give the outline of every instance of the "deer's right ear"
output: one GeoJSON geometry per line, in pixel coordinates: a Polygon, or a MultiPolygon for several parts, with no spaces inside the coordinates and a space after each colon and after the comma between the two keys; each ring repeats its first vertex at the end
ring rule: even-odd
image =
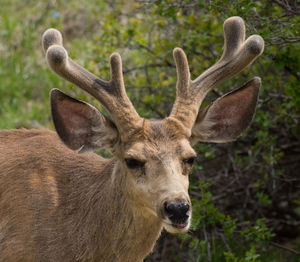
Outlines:
{"type": "Polygon", "coordinates": [[[57,89],[53,89],[50,94],[51,100],[51,108],[54,125],[59,136],[64,143],[72,150],[79,150],[80,153],[101,148],[112,148],[117,141],[119,136],[117,129],[112,121],[107,118],[94,107],[82,101],[80,101],[69,96],[57,89]]]}

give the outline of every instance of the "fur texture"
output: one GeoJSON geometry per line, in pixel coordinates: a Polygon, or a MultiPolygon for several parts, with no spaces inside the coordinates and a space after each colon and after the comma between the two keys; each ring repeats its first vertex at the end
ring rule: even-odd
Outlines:
{"type": "Polygon", "coordinates": [[[126,262],[141,261],[151,250],[162,229],[162,225],[158,218],[148,215],[141,210],[138,206],[134,206],[134,201],[127,192],[126,177],[115,158],[107,160],[93,153],[79,154],[65,147],[60,141],[56,133],[45,130],[15,130],[15,131],[0,131],[0,161],[1,165],[0,178],[0,258],[0,262],[35,261],[89,261],[126,262]]]}

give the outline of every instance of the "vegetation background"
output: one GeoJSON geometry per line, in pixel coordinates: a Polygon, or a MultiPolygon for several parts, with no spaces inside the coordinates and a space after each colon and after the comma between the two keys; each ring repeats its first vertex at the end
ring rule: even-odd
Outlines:
{"type": "Polygon", "coordinates": [[[190,177],[191,184],[190,193],[193,199],[194,212],[193,229],[182,237],[163,233],[153,253],[144,261],[184,261],[211,262],[276,261],[300,262],[300,132],[299,128],[300,104],[300,3],[295,0],[262,0],[258,1],[240,0],[139,0],[100,0],[80,1],[46,0],[42,1],[0,0],[0,129],[22,128],[53,128],[50,115],[49,92],[51,88],[60,88],[69,94],[88,101],[101,109],[101,105],[82,91],[58,77],[50,71],[45,61],[40,41],[42,33],[49,27],[55,27],[63,33],[65,44],[72,58],[102,78],[109,78],[108,56],[116,50],[121,54],[123,61],[125,82],[129,96],[140,114],[145,117],[164,117],[170,112],[175,93],[176,74],[172,53],[174,46],[183,47],[188,57],[193,79],[216,61],[222,53],[223,43],[222,24],[226,18],[237,15],[243,17],[246,23],[247,35],[259,33],[265,40],[265,52],[257,61],[243,72],[211,92],[206,100],[206,104],[227,92],[238,87],[254,76],[261,76],[263,83],[255,119],[250,129],[237,142],[224,144],[199,144],[195,147],[199,154],[196,165],[190,177]]]}

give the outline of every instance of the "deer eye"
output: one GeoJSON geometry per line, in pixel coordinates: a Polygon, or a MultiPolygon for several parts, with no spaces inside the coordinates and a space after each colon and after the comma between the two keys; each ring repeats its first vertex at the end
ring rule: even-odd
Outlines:
{"type": "Polygon", "coordinates": [[[140,161],[136,159],[130,158],[125,158],[125,161],[128,168],[133,169],[140,168],[144,166],[145,164],[145,162],[140,161]]]}
{"type": "Polygon", "coordinates": [[[195,161],[196,157],[191,157],[189,158],[185,159],[184,158],[183,163],[189,165],[193,165],[195,161]]]}

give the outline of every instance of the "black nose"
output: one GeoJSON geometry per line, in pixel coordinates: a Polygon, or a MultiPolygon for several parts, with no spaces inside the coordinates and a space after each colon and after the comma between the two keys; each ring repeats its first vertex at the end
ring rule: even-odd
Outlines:
{"type": "Polygon", "coordinates": [[[173,222],[185,222],[189,217],[188,211],[190,210],[190,205],[187,203],[169,203],[171,204],[165,203],[165,212],[168,218],[173,222]]]}

